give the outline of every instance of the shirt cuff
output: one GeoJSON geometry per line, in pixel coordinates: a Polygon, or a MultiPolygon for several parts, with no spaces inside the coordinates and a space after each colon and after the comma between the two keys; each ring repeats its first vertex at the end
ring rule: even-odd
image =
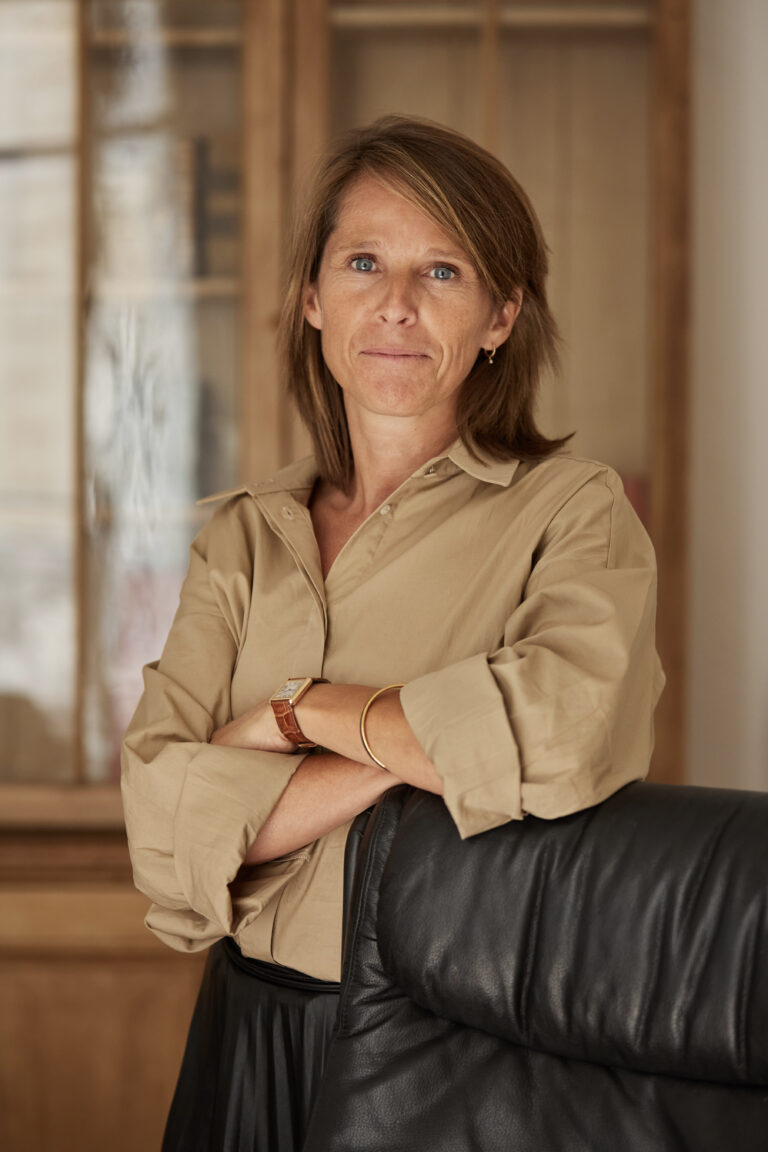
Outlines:
{"type": "Polygon", "coordinates": [[[400,698],[406,718],[423,750],[434,766],[444,785],[444,801],[463,839],[515,819],[522,819],[520,756],[511,728],[504,700],[484,654],[476,656],[411,681],[401,689],[400,698]]]}
{"type": "MultiPolygon", "coordinates": [[[[302,760],[302,755],[265,752],[206,744],[189,763],[174,821],[174,855],[178,879],[191,908],[217,927],[222,935],[229,935],[238,929],[229,885],[235,878],[249,848],[302,760]]],[[[248,907],[242,910],[250,920],[260,912],[261,901],[255,894],[248,907]]]]}

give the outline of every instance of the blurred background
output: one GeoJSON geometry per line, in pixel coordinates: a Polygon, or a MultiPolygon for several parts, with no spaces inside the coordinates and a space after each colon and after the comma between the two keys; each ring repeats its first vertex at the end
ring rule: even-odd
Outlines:
{"type": "Polygon", "coordinates": [[[141,666],[158,656],[175,609],[190,540],[209,514],[195,499],[268,473],[308,450],[307,438],[281,400],[274,345],[291,219],[312,166],[335,133],[390,111],[423,115],[460,129],[498,153],[531,194],[552,251],[551,298],[564,338],[563,372],[542,389],[541,423],[551,435],[576,431],[572,450],[616,466],[656,545],[660,574],[659,645],[669,679],[658,720],[654,778],[670,782],[761,789],[768,787],[768,455],[768,324],[768,4],[763,0],[603,0],[596,2],[241,0],[0,0],[0,1146],[14,1151],[158,1148],[203,959],[172,954],[141,926],[146,900],[132,890],[119,801],[119,741],[141,692],[141,666]]]}

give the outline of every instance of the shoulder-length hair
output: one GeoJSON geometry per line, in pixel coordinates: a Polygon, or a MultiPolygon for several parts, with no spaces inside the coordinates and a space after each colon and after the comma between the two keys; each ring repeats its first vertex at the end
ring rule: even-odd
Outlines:
{"type": "Polygon", "coordinates": [[[280,346],[287,387],[313,440],[320,476],[347,491],[355,470],[341,390],[322,359],[321,334],[303,317],[306,287],[316,280],[326,242],[335,226],[344,192],[359,176],[372,175],[389,183],[450,235],[468,254],[497,307],[522,295],[522,307],[508,340],[497,350],[493,365],[481,354],[458,392],[457,432],[470,451],[476,447],[496,459],[540,459],[558,449],[570,438],[548,439],[537,430],[534,415],[535,396],[544,367],[558,370],[558,331],[546,299],[547,248],[537,216],[524,190],[500,161],[462,134],[424,119],[390,115],[346,134],[320,166],[293,234],[287,294],[280,327],[280,346]]]}

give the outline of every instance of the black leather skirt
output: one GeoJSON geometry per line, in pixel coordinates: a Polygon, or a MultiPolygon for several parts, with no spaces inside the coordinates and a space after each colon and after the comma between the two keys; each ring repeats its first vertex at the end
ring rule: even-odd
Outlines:
{"type": "Polygon", "coordinates": [[[162,1145],[162,1152],[300,1152],[334,1024],[338,1003],[339,985],[245,957],[230,937],[217,942],[209,952],[162,1145]]]}

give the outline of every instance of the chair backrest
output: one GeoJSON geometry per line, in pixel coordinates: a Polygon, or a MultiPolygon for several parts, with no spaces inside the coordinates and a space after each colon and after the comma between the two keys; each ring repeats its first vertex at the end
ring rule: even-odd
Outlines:
{"type": "Polygon", "coordinates": [[[527,819],[462,842],[440,799],[402,787],[386,795],[370,821],[356,874],[338,1024],[304,1152],[494,1152],[513,1148],[517,1152],[765,1152],[768,1147],[768,795],[633,783],[596,808],[554,821],[527,819]]]}

